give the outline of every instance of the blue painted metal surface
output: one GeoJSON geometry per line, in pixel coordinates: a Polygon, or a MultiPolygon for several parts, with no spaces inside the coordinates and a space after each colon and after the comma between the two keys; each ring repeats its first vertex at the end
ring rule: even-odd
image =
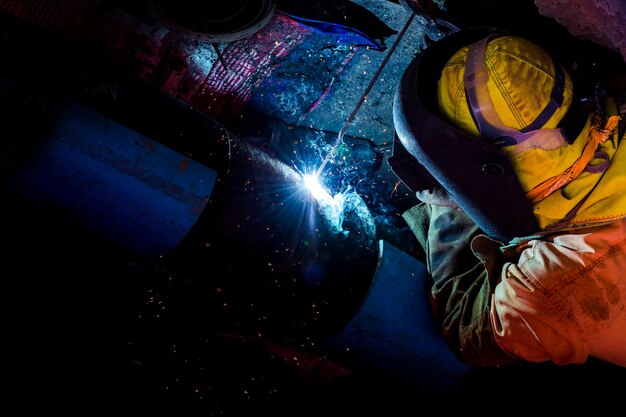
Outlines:
{"type": "Polygon", "coordinates": [[[178,244],[194,224],[206,206],[216,181],[218,172],[166,147],[74,101],[66,101],[62,107],[53,127],[44,135],[12,180],[11,186],[24,197],[38,204],[44,209],[48,207],[62,210],[75,218],[89,230],[116,246],[151,257],[162,256],[178,244]]]}
{"type": "Polygon", "coordinates": [[[428,300],[427,273],[424,264],[384,240],[380,240],[378,265],[367,295],[361,307],[344,328],[324,342],[323,346],[329,353],[355,369],[364,369],[394,382],[409,384],[427,392],[443,392],[458,384],[469,368],[454,356],[442,337],[434,321],[428,300]]]}

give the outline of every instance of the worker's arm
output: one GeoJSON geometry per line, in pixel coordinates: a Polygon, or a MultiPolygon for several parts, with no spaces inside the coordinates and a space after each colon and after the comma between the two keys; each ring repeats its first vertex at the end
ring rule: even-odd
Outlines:
{"type": "Polygon", "coordinates": [[[626,268],[626,221],[622,220],[591,229],[579,230],[527,242],[519,251],[520,255],[516,262],[504,265],[501,281],[497,285],[491,301],[491,319],[496,341],[505,351],[524,360],[533,362],[550,361],[559,364],[583,363],[592,356],[626,367],[626,280],[623,275],[626,268]]]}
{"type": "Polygon", "coordinates": [[[516,361],[540,362],[549,361],[559,364],[584,363],[590,355],[626,367],[626,316],[624,312],[626,296],[626,281],[623,274],[626,268],[626,221],[622,220],[598,227],[547,236],[541,240],[531,240],[519,246],[502,251],[501,243],[486,237],[463,211],[443,206],[423,204],[410,209],[404,216],[424,248],[427,268],[431,276],[431,291],[433,310],[444,337],[455,354],[466,364],[478,367],[500,365],[516,361]]]}
{"type": "Polygon", "coordinates": [[[503,263],[500,259],[499,243],[486,238],[472,220],[461,210],[446,206],[430,204],[420,204],[407,211],[403,216],[413,231],[424,250],[424,255],[431,280],[431,298],[435,319],[440,327],[443,335],[452,350],[462,362],[472,366],[494,366],[512,362],[517,359],[503,351],[495,341],[491,319],[491,296],[498,281],[503,263]],[[481,251],[481,258],[477,257],[472,250],[471,243],[477,237],[481,251]]]}

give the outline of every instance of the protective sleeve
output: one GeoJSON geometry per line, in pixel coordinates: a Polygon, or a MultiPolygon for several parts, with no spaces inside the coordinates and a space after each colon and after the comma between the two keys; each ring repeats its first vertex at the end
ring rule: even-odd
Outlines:
{"type": "Polygon", "coordinates": [[[504,264],[501,281],[497,284],[492,300],[492,324],[496,341],[504,350],[515,356],[531,362],[550,361],[562,365],[586,362],[590,355],[626,367],[626,282],[623,275],[626,268],[626,221],[622,220],[589,229],[578,230],[546,236],[540,240],[530,240],[516,249],[519,255],[515,262],[504,264]]]}
{"type": "Polygon", "coordinates": [[[503,263],[500,259],[500,243],[487,238],[464,211],[450,207],[422,203],[402,214],[424,250],[427,269],[431,279],[431,299],[434,316],[442,332],[444,338],[454,353],[462,362],[475,367],[502,365],[516,361],[515,357],[505,352],[496,342],[492,328],[491,313],[491,300],[503,263]],[[480,256],[476,255],[471,248],[473,243],[481,248],[480,256]]]}
{"type": "Polygon", "coordinates": [[[626,368],[626,278],[626,219],[597,226],[544,235],[539,239],[529,238],[506,246],[482,233],[463,211],[449,207],[422,203],[403,214],[424,250],[424,257],[430,277],[432,310],[445,340],[460,360],[473,367],[501,365],[513,362],[551,362],[561,365],[585,363],[591,356],[626,368]]]}
{"type": "Polygon", "coordinates": [[[551,361],[560,365],[583,363],[588,359],[589,353],[588,345],[581,336],[581,330],[578,326],[575,319],[559,312],[562,308],[557,306],[558,302],[551,300],[544,288],[533,285],[516,264],[509,264],[504,267],[502,280],[496,287],[491,302],[492,324],[496,341],[505,351],[525,361],[536,362],[551,361]]]}

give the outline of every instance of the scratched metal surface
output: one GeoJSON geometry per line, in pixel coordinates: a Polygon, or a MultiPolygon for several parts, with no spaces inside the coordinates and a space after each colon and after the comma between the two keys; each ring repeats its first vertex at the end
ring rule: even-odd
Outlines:
{"type": "MultiPolygon", "coordinates": [[[[386,52],[340,42],[332,35],[320,33],[299,25],[287,16],[276,13],[270,22],[258,32],[242,40],[214,45],[175,30],[158,22],[130,1],[114,8],[108,1],[52,0],[30,2],[3,0],[0,4],[2,9],[31,23],[98,53],[104,58],[118,65],[131,75],[147,81],[166,92],[227,123],[235,122],[245,108],[280,119],[289,124],[338,133],[382,62],[386,52]],[[222,54],[222,63],[218,58],[215,46],[222,54]]],[[[397,81],[415,53],[422,47],[423,21],[415,20],[389,60],[353,121],[350,134],[382,143],[392,138],[391,104],[397,81]]],[[[362,0],[358,3],[383,19],[392,28],[399,32],[409,16],[407,9],[394,3],[362,0]]],[[[395,40],[396,33],[384,41],[388,48],[395,40]]]]}

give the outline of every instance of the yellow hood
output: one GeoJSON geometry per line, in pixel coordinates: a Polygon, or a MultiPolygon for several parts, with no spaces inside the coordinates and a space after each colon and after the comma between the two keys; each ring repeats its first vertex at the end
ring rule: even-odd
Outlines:
{"type": "MultiPolygon", "coordinates": [[[[563,186],[551,192],[548,196],[533,204],[533,210],[542,230],[579,228],[608,222],[626,217],[626,146],[620,147],[619,129],[615,128],[610,133],[606,130],[605,141],[595,149],[595,156],[588,165],[596,167],[596,171],[585,169],[563,186]]],[[[542,184],[565,172],[579,160],[587,145],[592,126],[601,131],[605,127],[597,124],[597,117],[591,114],[585,127],[574,143],[561,146],[556,149],[548,150],[532,147],[521,152],[515,150],[516,146],[509,147],[504,149],[509,155],[523,189],[527,195],[542,184]]]]}

